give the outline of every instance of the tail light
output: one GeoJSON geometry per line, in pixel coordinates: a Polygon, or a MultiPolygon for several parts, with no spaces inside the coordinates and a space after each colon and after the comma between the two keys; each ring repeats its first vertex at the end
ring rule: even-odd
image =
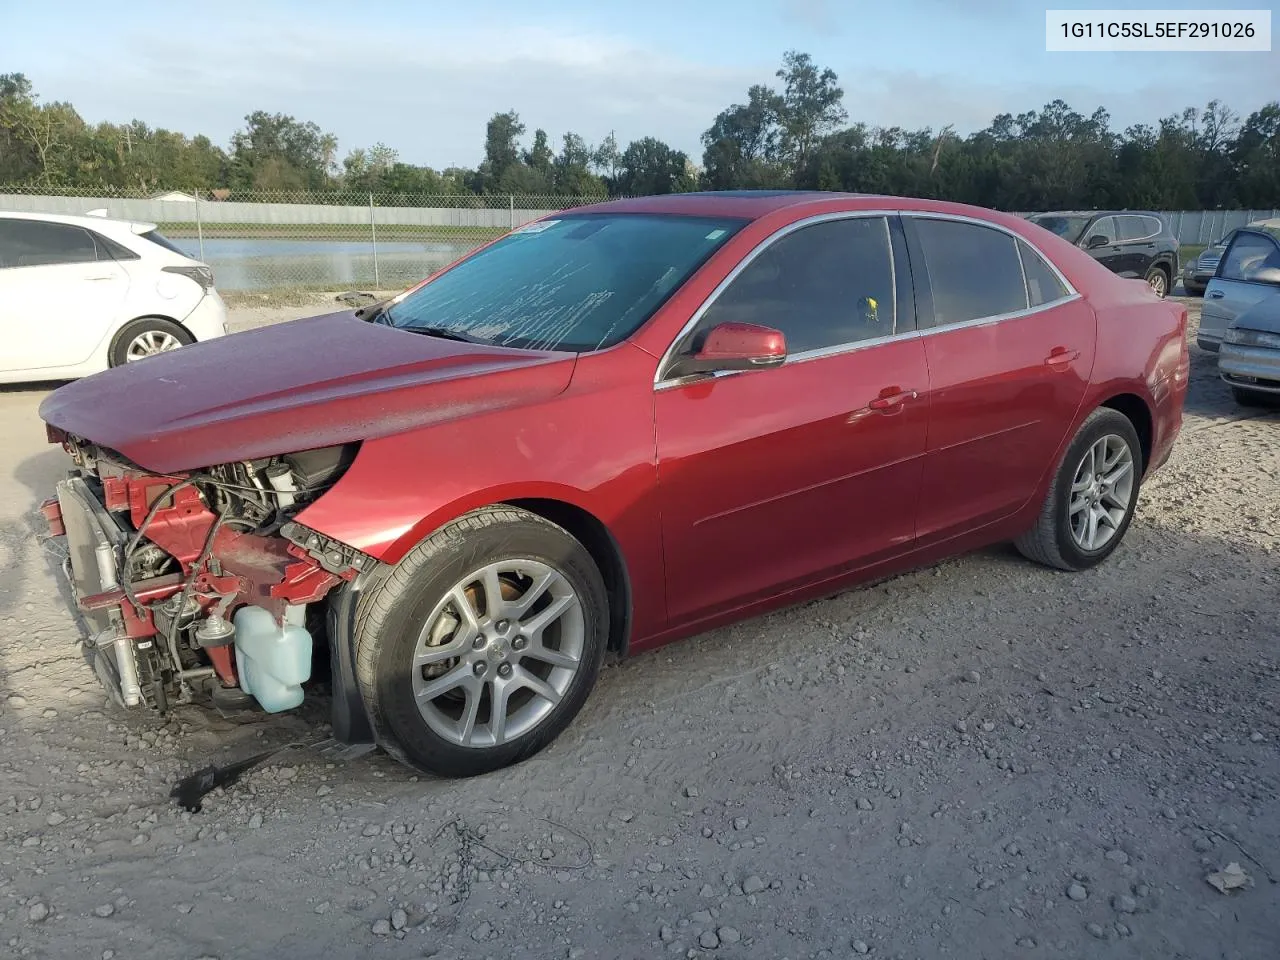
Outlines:
{"type": "Polygon", "coordinates": [[[199,284],[206,293],[213,287],[214,280],[212,271],[208,266],[166,266],[162,268],[162,272],[171,273],[187,277],[199,284]]]}

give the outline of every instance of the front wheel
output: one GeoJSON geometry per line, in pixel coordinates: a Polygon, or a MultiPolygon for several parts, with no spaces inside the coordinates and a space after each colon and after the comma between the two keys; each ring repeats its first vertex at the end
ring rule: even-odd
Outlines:
{"type": "Polygon", "coordinates": [[[1126,416],[1111,408],[1100,408],[1090,413],[1072,440],[1056,472],[1035,527],[1016,541],[1017,549],[1030,560],[1063,570],[1080,571],[1100,563],[1117,548],[1128,528],[1136,506],[1143,467],[1141,447],[1134,426],[1126,416]]]}
{"type": "Polygon", "coordinates": [[[356,642],[356,674],[381,746],[400,761],[436,775],[460,777],[482,774],[527,759],[554,740],[580,710],[594,684],[605,653],[609,621],[607,596],[599,570],[582,544],[562,528],[528,512],[507,506],[478,509],[441,529],[413,550],[361,603],[356,642]]]}

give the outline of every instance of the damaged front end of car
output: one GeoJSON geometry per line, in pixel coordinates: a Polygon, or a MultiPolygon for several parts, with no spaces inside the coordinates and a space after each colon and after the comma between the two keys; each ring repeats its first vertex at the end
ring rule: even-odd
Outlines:
{"type": "MultiPolygon", "coordinates": [[[[294,518],[336,482],[355,457],[358,442],[163,475],[155,474],[86,439],[49,426],[49,441],[61,444],[76,464],[41,508],[53,536],[66,538],[65,572],[88,631],[84,641],[86,655],[113,701],[126,708],[145,708],[163,714],[179,704],[202,702],[227,713],[259,709],[273,714],[298,707],[304,699],[303,684],[311,679],[314,643],[321,634],[348,638],[359,580],[378,566],[376,559],[306,527],[294,518]]],[[[369,740],[359,703],[342,698],[343,679],[351,677],[351,652],[342,640],[330,646],[335,688],[335,738],[348,743],[369,740]]]]}

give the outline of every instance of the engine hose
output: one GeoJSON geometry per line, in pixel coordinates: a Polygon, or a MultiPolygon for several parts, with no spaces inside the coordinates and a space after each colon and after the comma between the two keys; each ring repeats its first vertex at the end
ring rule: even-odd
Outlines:
{"type": "Polygon", "coordinates": [[[182,663],[177,645],[178,624],[200,569],[206,562],[212,551],[215,539],[224,522],[224,514],[218,514],[211,526],[201,553],[191,567],[190,575],[183,585],[175,613],[169,624],[166,639],[169,653],[176,670],[180,673],[182,669],[182,663]]]}
{"type": "Polygon", "coordinates": [[[158,512],[164,502],[180,490],[195,483],[196,477],[190,477],[172,485],[162,494],[156,498],[151,507],[125,548],[120,580],[123,591],[140,618],[146,609],[133,592],[129,567],[132,556],[140,544],[143,534],[158,512]]]}

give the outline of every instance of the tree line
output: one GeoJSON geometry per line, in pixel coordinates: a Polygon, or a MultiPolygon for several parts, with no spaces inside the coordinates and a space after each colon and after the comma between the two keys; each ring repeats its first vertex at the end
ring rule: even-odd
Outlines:
{"type": "Polygon", "coordinates": [[[987,128],[962,137],[951,128],[911,130],[850,121],[837,75],[802,52],[786,52],[774,86],[753,85],[743,101],[723,109],[703,134],[701,164],[656,137],[639,138],[622,148],[612,134],[596,145],[569,131],[555,147],[543,128],[529,132],[516,111],[494,114],[486,125],[483,161],[475,168],[436,169],[404,162],[383,142],[340,155],[337,138],[314,124],[280,113],[252,112],[226,146],[143,123],[86,123],[68,102],[42,102],[24,74],[0,74],[0,184],[36,187],[142,191],[201,190],[232,198],[249,192],[422,194],[510,194],[598,197],[749,188],[800,188],[941,198],[1010,210],[1111,207],[1160,209],[1269,208],[1280,206],[1280,102],[1270,102],[1243,118],[1218,100],[1117,132],[1102,107],[1086,117],[1058,99],[1037,111],[998,115],[987,128]]]}

